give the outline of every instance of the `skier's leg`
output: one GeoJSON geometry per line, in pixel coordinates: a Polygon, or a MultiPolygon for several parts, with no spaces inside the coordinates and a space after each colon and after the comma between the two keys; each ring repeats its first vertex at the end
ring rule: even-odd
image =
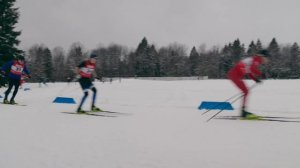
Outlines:
{"type": "Polygon", "coordinates": [[[101,109],[95,106],[96,99],[97,95],[97,89],[94,87],[93,86],[91,90],[93,91],[93,95],[92,104],[91,110],[95,112],[99,111],[103,111],[101,109]]]}
{"type": "Polygon", "coordinates": [[[84,95],[81,100],[81,101],[77,110],[77,112],[81,112],[82,110],[81,111],[82,106],[84,103],[88,95],[88,91],[86,90],[84,91],[84,95]]]}
{"type": "Polygon", "coordinates": [[[91,90],[93,91],[92,105],[93,108],[95,105],[97,94],[97,90],[94,86],[91,90]]]}
{"type": "Polygon", "coordinates": [[[243,93],[244,94],[243,97],[242,107],[245,108],[247,103],[247,98],[249,93],[248,89],[245,84],[242,80],[238,80],[234,82],[236,82],[236,84],[243,93]]]}
{"type": "Polygon", "coordinates": [[[10,93],[13,86],[13,82],[10,78],[8,84],[8,89],[5,91],[4,104],[6,100],[7,101],[9,93],[10,93]]]}
{"type": "Polygon", "coordinates": [[[241,79],[235,79],[233,80],[232,80],[235,85],[243,92],[243,97],[241,111],[241,115],[242,117],[246,117],[249,114],[251,114],[244,109],[246,109],[247,99],[249,93],[248,89],[245,84],[241,79]]]}
{"type": "Polygon", "coordinates": [[[20,84],[20,82],[16,80],[15,82],[14,80],[14,88],[15,86],[13,94],[10,101],[11,104],[15,104],[14,99],[16,95],[18,92],[20,84]]]}
{"type": "Polygon", "coordinates": [[[81,87],[84,93],[84,94],[78,107],[77,112],[83,112],[82,108],[81,110],[83,104],[84,104],[85,101],[88,95],[88,89],[86,80],[82,78],[80,78],[79,81],[81,87]]]}
{"type": "Polygon", "coordinates": [[[246,105],[248,93],[249,93],[248,90],[248,89],[243,81],[241,77],[240,78],[236,71],[232,70],[230,72],[229,70],[228,77],[243,93],[242,109],[243,110],[244,110],[246,105]]]}

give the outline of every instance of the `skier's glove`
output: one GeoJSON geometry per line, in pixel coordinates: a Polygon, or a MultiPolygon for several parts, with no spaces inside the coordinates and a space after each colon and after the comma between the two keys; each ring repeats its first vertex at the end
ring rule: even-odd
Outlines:
{"type": "Polygon", "coordinates": [[[76,75],[72,80],[72,82],[76,82],[82,77],[80,75],[76,75]]]}
{"type": "Polygon", "coordinates": [[[27,76],[30,80],[31,76],[31,75],[27,75],[27,76]]]}
{"type": "Polygon", "coordinates": [[[102,82],[102,78],[100,77],[96,77],[96,79],[102,82]]]}
{"type": "Polygon", "coordinates": [[[75,78],[75,80],[78,80],[82,77],[80,75],[76,75],[75,78]]]}
{"type": "Polygon", "coordinates": [[[263,79],[267,79],[267,74],[266,73],[262,73],[261,78],[263,79]]]}
{"type": "Polygon", "coordinates": [[[2,76],[6,76],[6,72],[5,71],[1,71],[1,74],[2,76]]]}
{"type": "Polygon", "coordinates": [[[257,78],[256,77],[255,82],[260,84],[261,83],[263,82],[259,79],[257,78]]]}

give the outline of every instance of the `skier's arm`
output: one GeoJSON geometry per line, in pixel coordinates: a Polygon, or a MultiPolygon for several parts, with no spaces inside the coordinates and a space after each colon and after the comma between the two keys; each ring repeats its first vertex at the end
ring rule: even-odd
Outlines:
{"type": "Polygon", "coordinates": [[[261,77],[262,76],[262,72],[260,70],[259,72],[258,65],[259,64],[254,63],[253,64],[250,69],[252,77],[253,76],[261,77]]]}
{"type": "Polygon", "coordinates": [[[79,64],[76,68],[76,73],[79,74],[80,70],[80,68],[85,67],[85,62],[83,62],[79,64]]]}
{"type": "Polygon", "coordinates": [[[75,70],[76,75],[79,75],[80,72],[80,68],[78,67],[76,67],[75,70]]]}
{"type": "Polygon", "coordinates": [[[97,79],[98,79],[98,76],[95,70],[93,72],[93,77],[97,79]]]}
{"type": "Polygon", "coordinates": [[[252,64],[250,68],[250,71],[253,76],[260,77],[262,76],[262,72],[258,69],[259,65],[261,65],[263,60],[262,59],[261,57],[254,57],[252,64]]]}
{"type": "Polygon", "coordinates": [[[80,71],[81,68],[85,66],[85,62],[83,62],[79,64],[75,69],[75,73],[79,75],[80,71]]]}
{"type": "Polygon", "coordinates": [[[30,76],[30,73],[26,65],[24,67],[24,71],[27,76],[30,76]]]}
{"type": "Polygon", "coordinates": [[[25,64],[23,72],[23,74],[26,76],[24,77],[31,78],[30,72],[25,64]]]}
{"type": "Polygon", "coordinates": [[[74,70],[74,72],[76,75],[74,79],[71,81],[76,81],[81,77],[80,74],[80,68],[84,67],[85,66],[85,62],[83,62],[79,64],[74,70]]]}
{"type": "Polygon", "coordinates": [[[262,75],[262,73],[258,70],[257,66],[255,68],[251,68],[251,73],[248,75],[250,78],[251,79],[258,83],[259,83],[262,81],[259,79],[262,75]]]}
{"type": "Polygon", "coordinates": [[[250,68],[250,72],[249,77],[256,82],[259,83],[261,82],[260,78],[262,77],[262,73],[259,69],[259,67],[258,69],[259,65],[261,65],[263,60],[262,59],[261,57],[255,57],[250,68]]]}
{"type": "Polygon", "coordinates": [[[4,71],[4,72],[8,69],[13,65],[13,61],[10,61],[8,62],[1,67],[1,72],[4,71]]]}
{"type": "Polygon", "coordinates": [[[255,82],[260,83],[262,81],[260,79],[252,74],[247,75],[251,78],[250,79],[254,80],[255,82]]]}

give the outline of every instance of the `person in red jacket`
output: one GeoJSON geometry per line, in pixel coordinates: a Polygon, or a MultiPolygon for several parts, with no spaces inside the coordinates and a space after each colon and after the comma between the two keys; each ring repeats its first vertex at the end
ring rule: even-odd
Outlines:
{"type": "Polygon", "coordinates": [[[82,110],[82,107],[88,95],[88,90],[92,90],[93,94],[92,101],[91,111],[95,112],[99,111],[103,111],[101,109],[95,106],[96,99],[97,95],[97,90],[93,83],[92,82],[91,78],[93,77],[93,74],[96,78],[95,68],[96,70],[96,59],[97,55],[94,53],[92,53],[89,59],[84,61],[79,65],[77,67],[77,72],[79,75],[79,82],[84,94],[77,110],[77,113],[84,113],[87,111],[82,110]]]}
{"type": "Polygon", "coordinates": [[[227,75],[230,80],[243,92],[243,96],[241,113],[241,117],[246,118],[259,118],[256,115],[246,111],[247,99],[249,92],[249,90],[242,79],[246,76],[258,83],[261,83],[262,72],[258,69],[260,65],[265,64],[269,61],[267,57],[269,54],[267,50],[261,50],[256,54],[250,57],[245,58],[239,61],[234,67],[230,69],[227,75]]]}
{"type": "Polygon", "coordinates": [[[18,55],[17,58],[5,64],[1,69],[1,73],[8,78],[9,83],[8,84],[8,89],[5,91],[5,95],[3,103],[6,104],[17,104],[14,99],[18,92],[22,75],[24,74],[29,78],[31,78],[29,71],[25,63],[25,57],[22,55],[18,55]],[[9,102],[8,100],[8,96],[10,93],[13,87],[14,87],[14,90],[11,98],[9,102]],[[7,72],[8,70],[8,74],[7,72]]]}

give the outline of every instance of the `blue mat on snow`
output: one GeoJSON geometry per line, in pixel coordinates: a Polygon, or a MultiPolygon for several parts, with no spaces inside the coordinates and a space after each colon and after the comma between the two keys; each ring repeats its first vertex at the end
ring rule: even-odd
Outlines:
{"type": "Polygon", "coordinates": [[[200,110],[204,109],[211,110],[215,110],[213,109],[220,110],[234,110],[232,106],[229,102],[213,102],[203,101],[198,108],[200,110]]]}
{"type": "Polygon", "coordinates": [[[0,94],[0,98],[4,98],[1,96],[0,94]]]}
{"type": "Polygon", "coordinates": [[[55,103],[61,103],[72,104],[76,104],[75,100],[73,98],[65,97],[56,97],[54,101],[52,102],[55,103]]]}

